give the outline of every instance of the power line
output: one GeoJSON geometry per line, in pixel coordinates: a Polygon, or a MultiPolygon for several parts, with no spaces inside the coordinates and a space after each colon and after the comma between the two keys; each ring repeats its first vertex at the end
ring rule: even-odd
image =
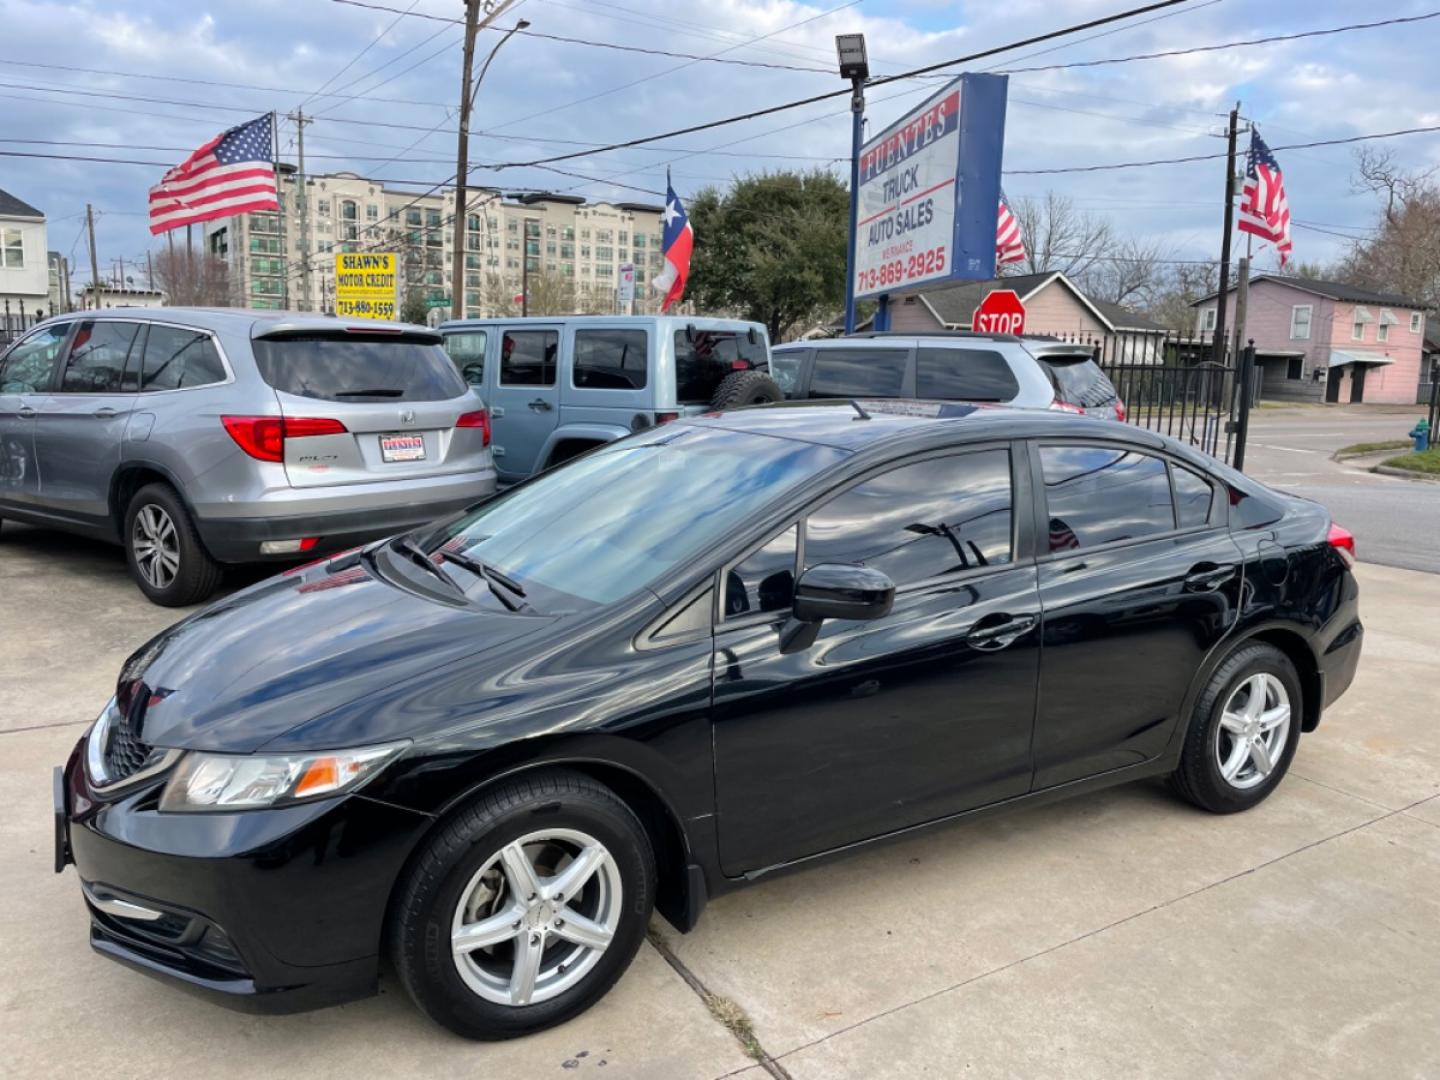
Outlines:
{"type": "Polygon", "coordinates": [[[317,90],[310,93],[296,108],[303,109],[318,93],[322,92],[338,79],[342,75],[362,59],[367,54],[418,4],[419,0],[412,0],[410,7],[404,12],[400,13],[338,71],[325,81],[317,90]]]}

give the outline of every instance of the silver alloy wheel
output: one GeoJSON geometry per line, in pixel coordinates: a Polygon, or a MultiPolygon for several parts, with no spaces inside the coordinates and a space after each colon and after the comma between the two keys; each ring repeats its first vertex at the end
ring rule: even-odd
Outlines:
{"type": "Polygon", "coordinates": [[[487,1001],[515,1007],[551,1000],[579,983],[595,966],[612,941],[621,918],[623,890],[619,870],[606,848],[595,838],[573,829],[548,829],[521,836],[490,857],[465,886],[452,920],[451,950],[458,973],[469,988],[487,1001]]]}
{"type": "Polygon", "coordinates": [[[1249,789],[1265,782],[1278,763],[1286,747],[1291,720],[1291,706],[1285,686],[1276,676],[1262,672],[1249,677],[1234,690],[1225,705],[1215,736],[1215,754],[1222,778],[1235,789],[1249,789]]]}
{"type": "Polygon", "coordinates": [[[156,589],[163,589],[169,586],[178,572],[180,561],[178,534],[173,521],[163,507],[150,502],[142,507],[136,516],[132,530],[131,542],[137,566],[147,582],[156,589]]]}

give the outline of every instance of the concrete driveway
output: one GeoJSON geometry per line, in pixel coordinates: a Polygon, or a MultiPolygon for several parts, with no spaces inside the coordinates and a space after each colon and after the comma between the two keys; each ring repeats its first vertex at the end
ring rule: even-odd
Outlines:
{"type": "Polygon", "coordinates": [[[1355,686],[1302,745],[1286,783],[1256,812],[1220,819],[1186,808],[1157,784],[1141,784],[1019,814],[962,824],[716,900],[695,932],[681,937],[660,920],[633,968],[600,1006],[563,1028],[515,1043],[470,1045],[427,1023],[391,981],[376,1000],[280,1020],[246,1017],[203,1004],[91,954],[75,873],[51,873],[50,766],[61,761],[109,692],[122,657],[175,616],[140,599],[114,549],[8,526],[0,540],[0,796],[1,817],[0,1074],[18,1076],[226,1076],[727,1077],[1104,1076],[1428,1076],[1440,1067],[1440,747],[1433,639],[1440,622],[1440,578],[1371,564],[1360,567],[1367,651],[1355,686]]]}

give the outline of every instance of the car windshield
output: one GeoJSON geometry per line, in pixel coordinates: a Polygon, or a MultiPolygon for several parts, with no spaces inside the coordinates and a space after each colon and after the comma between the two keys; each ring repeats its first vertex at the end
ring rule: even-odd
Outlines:
{"type": "MultiPolygon", "coordinates": [[[[627,438],[533,479],[430,534],[423,544],[428,550],[438,546],[480,562],[520,585],[531,608],[549,614],[612,602],[653,583],[672,568],[703,558],[763,508],[802,482],[845,458],[844,451],[776,437],[675,423],[627,438]]],[[[481,581],[466,588],[488,589],[481,581]]]]}
{"type": "Polygon", "coordinates": [[[749,332],[713,330],[683,330],[675,332],[674,341],[676,371],[677,399],[680,404],[710,404],[720,382],[739,366],[766,370],[768,365],[767,349],[763,338],[757,336],[751,342],[749,332]]]}
{"type": "Polygon", "coordinates": [[[349,332],[342,335],[310,334],[255,339],[253,346],[259,372],[269,385],[284,393],[329,401],[437,401],[455,398],[466,392],[466,384],[439,344],[396,335],[349,332]]]}

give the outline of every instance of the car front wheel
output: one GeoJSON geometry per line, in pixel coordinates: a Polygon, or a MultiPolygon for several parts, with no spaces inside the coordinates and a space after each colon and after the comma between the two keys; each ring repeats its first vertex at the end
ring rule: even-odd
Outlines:
{"type": "Polygon", "coordinates": [[[1271,645],[1258,642],[1241,646],[1219,666],[1197,700],[1179,766],[1173,776],[1176,788],[1188,801],[1215,813],[1231,813],[1251,808],[1267,797],[1281,781],[1296,751],[1300,733],[1302,693],[1295,667],[1286,655],[1271,645]]]}
{"type": "Polygon", "coordinates": [[[141,488],[130,501],[124,521],[124,541],[127,560],[132,576],[143,593],[154,603],[169,607],[189,606],[208,598],[220,584],[221,570],[202,545],[188,512],[175,491],[166,484],[156,483],[141,488]]]}
{"type": "Polygon", "coordinates": [[[568,1020],[597,1002],[626,970],[642,941],[654,903],[656,870],[652,846],[637,816],[611,790],[581,774],[553,771],[517,779],[487,793],[440,829],[412,864],[393,909],[389,943],[399,978],[417,1005],[435,1021],[466,1038],[496,1040],[528,1034],[568,1020]]]}

